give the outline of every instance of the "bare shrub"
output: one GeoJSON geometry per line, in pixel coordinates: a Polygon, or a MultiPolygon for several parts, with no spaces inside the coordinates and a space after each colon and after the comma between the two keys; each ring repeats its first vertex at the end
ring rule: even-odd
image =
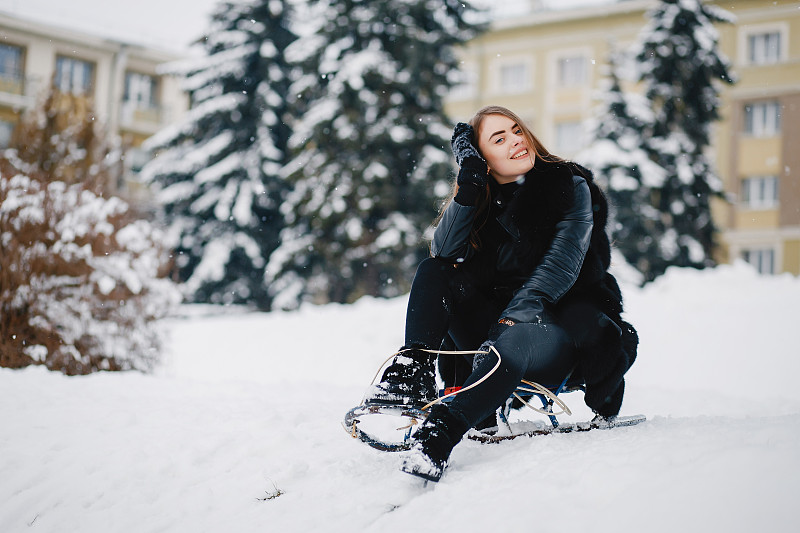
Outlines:
{"type": "MultiPolygon", "coordinates": [[[[34,364],[71,374],[84,374],[100,370],[151,369],[160,356],[160,339],[155,322],[166,314],[179,299],[174,285],[166,278],[168,251],[162,247],[163,237],[149,222],[135,218],[126,201],[105,193],[116,163],[92,119],[65,120],[60,126],[58,116],[68,114],[63,105],[69,98],[50,95],[45,106],[23,123],[14,138],[18,148],[6,151],[0,159],[0,366],[16,368],[34,364]]],[[[76,106],[71,111],[91,117],[91,108],[76,106]]]]}

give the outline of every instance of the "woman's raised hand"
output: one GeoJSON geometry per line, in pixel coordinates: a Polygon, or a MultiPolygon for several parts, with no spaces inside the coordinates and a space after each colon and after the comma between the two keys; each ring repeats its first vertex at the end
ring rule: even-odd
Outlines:
{"type": "Polygon", "coordinates": [[[463,166],[465,160],[474,158],[483,163],[484,168],[486,165],[485,161],[476,148],[473,146],[472,141],[474,137],[474,131],[472,125],[461,122],[455,126],[451,140],[451,148],[459,167],[463,166]]]}
{"type": "Polygon", "coordinates": [[[457,182],[459,186],[459,195],[456,199],[463,205],[474,205],[480,190],[484,189],[487,183],[488,169],[486,162],[472,143],[474,129],[467,123],[457,123],[451,141],[451,147],[457,163],[460,168],[457,178],[457,182]]]}

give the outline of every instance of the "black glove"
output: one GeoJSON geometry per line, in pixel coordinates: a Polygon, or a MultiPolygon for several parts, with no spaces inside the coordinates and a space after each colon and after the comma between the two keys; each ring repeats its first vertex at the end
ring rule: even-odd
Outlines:
{"type": "Polygon", "coordinates": [[[460,169],[457,179],[459,190],[456,201],[463,205],[474,205],[479,194],[486,187],[488,168],[486,163],[472,143],[473,135],[473,127],[465,123],[458,123],[455,128],[451,140],[451,147],[457,163],[460,169]]]}
{"type": "MultiPolygon", "coordinates": [[[[455,126],[451,140],[451,148],[459,167],[464,166],[465,161],[469,159],[475,159],[483,163],[484,169],[486,165],[484,160],[472,143],[474,136],[474,131],[471,125],[461,122],[455,126]]],[[[476,162],[469,161],[470,166],[476,162]]]]}

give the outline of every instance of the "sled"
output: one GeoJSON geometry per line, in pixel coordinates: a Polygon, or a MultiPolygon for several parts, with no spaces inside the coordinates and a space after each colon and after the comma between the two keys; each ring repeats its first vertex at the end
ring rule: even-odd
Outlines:
{"type": "Polygon", "coordinates": [[[469,430],[467,438],[483,443],[496,443],[525,436],[530,437],[562,433],[584,432],[596,429],[611,429],[636,425],[646,421],[646,417],[642,415],[607,417],[607,418],[598,415],[590,421],[574,423],[561,423],[557,426],[549,425],[540,421],[534,422],[517,422],[509,424],[507,433],[498,430],[487,431],[469,430]]]}
{"type": "MultiPolygon", "coordinates": [[[[497,413],[497,425],[479,430],[472,428],[467,434],[467,438],[483,443],[496,443],[524,436],[531,437],[550,434],[582,432],[598,429],[609,429],[637,425],[647,420],[644,415],[605,417],[598,415],[590,421],[574,423],[563,423],[556,417],[573,413],[558,395],[586,390],[580,379],[573,379],[571,373],[556,387],[546,387],[524,379],[497,413]],[[526,421],[508,422],[511,409],[525,406],[537,412],[546,415],[549,423],[540,421],[526,421]],[[535,398],[543,404],[541,409],[529,403],[535,398]]],[[[364,402],[348,411],[343,420],[344,429],[353,437],[378,450],[392,452],[408,450],[414,443],[413,435],[416,427],[425,420],[431,406],[438,402],[447,403],[464,390],[461,386],[440,390],[438,399],[422,407],[376,403],[368,404],[364,402]]],[[[490,376],[500,365],[500,354],[491,346],[498,359],[497,364],[488,374],[468,388],[475,387],[490,376]]],[[[474,354],[479,352],[430,351],[439,354],[474,354]]]]}
{"type": "Polygon", "coordinates": [[[390,452],[408,450],[413,444],[412,434],[415,427],[427,417],[427,412],[415,407],[388,405],[368,405],[362,404],[348,411],[344,418],[343,425],[353,438],[356,438],[376,449],[390,452]]]}

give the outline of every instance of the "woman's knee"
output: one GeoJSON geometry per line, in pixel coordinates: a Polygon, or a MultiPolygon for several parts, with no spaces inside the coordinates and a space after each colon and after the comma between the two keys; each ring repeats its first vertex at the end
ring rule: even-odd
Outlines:
{"type": "Polygon", "coordinates": [[[519,381],[524,375],[527,369],[527,362],[525,358],[521,356],[521,352],[516,347],[502,346],[495,345],[493,349],[489,349],[488,353],[477,354],[473,360],[473,372],[483,375],[490,373],[495,373],[498,377],[503,376],[513,380],[519,381]]]}
{"type": "Polygon", "coordinates": [[[537,375],[551,379],[557,378],[573,367],[575,357],[573,345],[568,335],[560,326],[553,324],[518,324],[506,330],[495,343],[497,348],[512,364],[524,367],[523,374],[528,375],[537,375]]]}

